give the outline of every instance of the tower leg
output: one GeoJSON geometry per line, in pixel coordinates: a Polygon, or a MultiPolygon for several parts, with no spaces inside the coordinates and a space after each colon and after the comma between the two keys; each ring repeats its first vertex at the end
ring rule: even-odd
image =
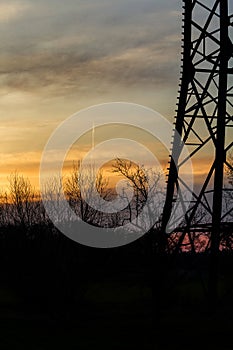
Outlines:
{"type": "Polygon", "coordinates": [[[209,283],[209,291],[210,301],[213,306],[216,302],[218,297],[218,260],[221,228],[222,208],[223,184],[225,155],[225,141],[226,109],[226,101],[228,81],[228,46],[228,21],[226,20],[228,17],[228,0],[221,0],[219,5],[220,7],[220,40],[221,44],[220,49],[219,78],[218,103],[217,128],[216,138],[215,165],[214,190],[213,199],[212,229],[211,236],[211,249],[210,260],[209,283]]]}

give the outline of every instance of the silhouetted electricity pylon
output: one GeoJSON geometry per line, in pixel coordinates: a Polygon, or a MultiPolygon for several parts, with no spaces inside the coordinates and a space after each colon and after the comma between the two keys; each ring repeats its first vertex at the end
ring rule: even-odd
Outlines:
{"type": "MultiPolygon", "coordinates": [[[[231,39],[233,32],[233,5],[231,0],[184,0],[183,60],[182,72],[175,127],[181,138],[175,133],[174,137],[168,176],[167,191],[162,220],[162,229],[165,233],[172,220],[173,224],[182,217],[182,221],[173,232],[179,234],[176,243],[181,250],[183,245],[190,245],[190,249],[195,250],[195,234],[200,233],[206,234],[207,248],[211,252],[212,260],[212,275],[216,269],[216,256],[219,250],[220,240],[224,234],[233,233],[233,193],[226,176],[227,169],[233,171],[232,164],[229,160],[229,155],[233,147],[232,136],[233,128],[233,45],[231,39]],[[190,188],[185,182],[180,175],[188,160],[180,157],[183,145],[187,145],[194,167],[194,189],[190,188]],[[178,203],[185,203],[187,193],[191,194],[191,201],[187,209],[183,204],[183,212],[177,217],[176,210],[178,203]]],[[[210,281],[215,279],[210,276],[210,281]]]]}

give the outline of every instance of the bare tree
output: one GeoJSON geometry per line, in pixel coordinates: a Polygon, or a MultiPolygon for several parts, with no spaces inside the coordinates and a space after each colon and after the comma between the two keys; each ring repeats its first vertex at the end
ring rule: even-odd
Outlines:
{"type": "Polygon", "coordinates": [[[32,187],[30,182],[28,178],[26,178],[22,175],[20,175],[16,172],[11,174],[9,178],[9,189],[8,204],[8,208],[10,219],[14,225],[19,225],[28,226],[32,225],[35,221],[36,200],[37,196],[36,191],[32,187]]]}
{"type": "MultiPolygon", "coordinates": [[[[130,222],[134,222],[136,228],[143,228],[144,223],[149,221],[149,227],[152,228],[159,223],[159,218],[161,213],[162,208],[162,204],[164,197],[164,193],[160,185],[161,173],[151,168],[147,168],[134,163],[128,160],[117,158],[113,165],[113,172],[120,175],[128,181],[128,185],[134,193],[134,200],[128,200],[128,207],[126,208],[126,212],[128,215],[127,219],[130,222]],[[143,215],[139,215],[142,211],[146,204],[146,211],[143,212],[143,215]],[[153,221],[156,216],[158,219],[156,222],[153,221]],[[151,179],[149,184],[148,179],[151,179]]],[[[122,191],[122,196],[127,197],[127,189],[122,191]]],[[[123,220],[126,220],[124,217],[123,220]]]]}
{"type": "MultiPolygon", "coordinates": [[[[62,176],[59,175],[55,175],[45,180],[42,187],[42,196],[44,204],[46,204],[46,202],[49,209],[50,218],[51,216],[55,222],[62,222],[67,221],[71,218],[69,218],[69,214],[66,209],[64,197],[64,192],[63,188],[64,184],[64,180],[62,176]]],[[[45,213],[45,219],[46,217],[46,211],[45,213]]]]}
{"type": "Polygon", "coordinates": [[[226,183],[224,194],[225,199],[224,204],[225,208],[224,209],[226,220],[231,221],[232,221],[233,217],[233,154],[231,153],[230,153],[226,163],[227,164],[226,169],[227,185],[226,183]]]}
{"type": "Polygon", "coordinates": [[[9,196],[7,192],[2,190],[0,192],[0,225],[1,227],[9,225],[10,221],[10,211],[9,196]]]}
{"type": "Polygon", "coordinates": [[[222,233],[221,238],[221,247],[224,249],[232,251],[233,247],[233,155],[231,152],[227,158],[225,170],[226,172],[227,183],[225,185],[224,197],[223,206],[224,206],[223,211],[224,209],[223,216],[224,220],[227,224],[226,225],[225,232],[222,233]]]}
{"type": "Polygon", "coordinates": [[[79,161],[76,165],[74,162],[72,170],[70,174],[64,182],[65,192],[68,200],[72,208],[82,221],[88,222],[94,224],[101,224],[104,215],[101,211],[100,198],[104,200],[108,200],[111,191],[108,186],[108,179],[105,178],[102,170],[98,171],[97,176],[96,173],[95,165],[91,164],[89,166],[81,167],[81,162],[79,161]],[[99,210],[94,209],[98,206],[99,210]]]}

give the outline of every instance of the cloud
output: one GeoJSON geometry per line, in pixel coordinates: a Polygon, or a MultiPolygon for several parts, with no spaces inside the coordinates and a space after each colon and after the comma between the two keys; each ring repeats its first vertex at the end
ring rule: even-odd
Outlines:
{"type": "Polygon", "coordinates": [[[0,23],[8,23],[13,21],[14,20],[18,19],[27,13],[27,12],[30,8],[30,7],[29,3],[17,1],[5,2],[4,1],[0,3],[0,23]]]}
{"type": "Polygon", "coordinates": [[[12,89],[30,91],[38,90],[44,91],[48,94],[68,94],[74,90],[82,94],[89,89],[94,91],[96,87],[108,84],[125,84],[129,85],[149,83],[169,84],[174,83],[174,78],[177,73],[178,54],[180,50],[179,35],[177,34],[178,26],[173,7],[166,1],[160,4],[150,0],[143,2],[136,0],[131,0],[115,2],[102,0],[97,3],[90,0],[85,2],[69,0],[66,4],[61,2],[56,6],[57,1],[51,0],[47,2],[41,0],[37,2],[31,1],[30,15],[25,16],[12,28],[4,32],[5,38],[0,57],[0,85],[12,89]]]}
{"type": "MultiPolygon", "coordinates": [[[[149,46],[130,48],[114,54],[109,53],[100,57],[93,57],[83,54],[71,52],[55,57],[51,53],[42,55],[33,55],[29,61],[27,57],[20,57],[16,58],[17,64],[11,63],[6,58],[6,63],[8,71],[0,72],[0,79],[1,83],[8,91],[15,90],[20,90],[29,93],[36,91],[50,95],[61,95],[77,92],[81,94],[96,90],[105,85],[116,86],[122,85],[129,86],[135,85],[143,87],[144,83],[150,86],[153,84],[155,89],[157,84],[166,86],[176,83],[177,75],[179,68],[179,50],[174,44],[158,44],[149,46]]],[[[0,66],[4,67],[4,63],[0,59],[0,66]]]]}
{"type": "Polygon", "coordinates": [[[19,107],[26,106],[30,100],[31,103],[36,100],[36,98],[32,93],[28,92],[27,93],[19,90],[20,91],[16,91],[9,93],[3,94],[0,98],[1,103],[2,107],[6,107],[11,104],[13,103],[19,107]]]}
{"type": "Polygon", "coordinates": [[[0,53],[0,102],[2,107],[0,115],[2,129],[0,129],[1,149],[7,160],[10,153],[14,157],[2,163],[5,169],[14,170],[14,164],[22,164],[20,157],[25,163],[25,167],[36,169],[39,159],[35,152],[40,153],[53,128],[62,120],[79,109],[93,104],[117,100],[130,101],[157,108],[157,103],[165,108],[176,107],[171,98],[173,93],[176,98],[177,82],[179,73],[181,18],[177,12],[181,6],[179,0],[117,0],[66,0],[23,0],[19,1],[2,1],[0,5],[0,28],[1,32],[0,53]],[[20,156],[28,153],[32,152],[28,157],[20,156]]]}

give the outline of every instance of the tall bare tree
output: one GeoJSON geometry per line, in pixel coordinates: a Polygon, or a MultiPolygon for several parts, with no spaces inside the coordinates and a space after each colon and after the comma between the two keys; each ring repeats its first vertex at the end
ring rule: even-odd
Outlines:
{"type": "Polygon", "coordinates": [[[110,195],[110,190],[108,186],[108,181],[105,177],[102,170],[101,170],[96,173],[95,165],[91,164],[82,168],[80,160],[76,165],[74,162],[72,170],[70,174],[64,182],[65,192],[71,206],[75,213],[79,216],[81,220],[94,224],[101,224],[101,220],[104,220],[102,212],[95,209],[96,206],[101,209],[101,206],[98,206],[98,202],[101,197],[104,201],[108,199],[110,195]]]}
{"type": "MultiPolygon", "coordinates": [[[[118,174],[127,180],[129,186],[134,193],[134,200],[128,200],[128,206],[126,212],[128,212],[128,221],[132,222],[135,217],[138,218],[140,213],[141,213],[145,204],[147,209],[142,220],[136,219],[136,226],[142,229],[143,222],[147,221],[151,221],[149,226],[153,228],[155,224],[158,224],[159,220],[155,223],[154,220],[155,216],[159,219],[161,213],[162,206],[162,202],[164,197],[164,193],[160,185],[161,173],[151,168],[147,168],[138,164],[136,164],[131,161],[124,159],[117,158],[113,164],[113,173],[118,174]],[[148,180],[150,177],[150,185],[148,180]]],[[[122,195],[127,198],[127,189],[124,189],[122,195]]]]}

